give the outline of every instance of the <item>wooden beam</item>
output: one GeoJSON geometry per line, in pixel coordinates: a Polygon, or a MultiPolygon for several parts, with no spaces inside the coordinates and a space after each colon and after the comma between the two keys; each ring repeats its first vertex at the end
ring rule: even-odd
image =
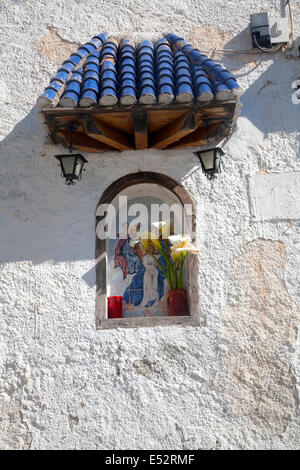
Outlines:
{"type": "MultiPolygon", "coordinates": [[[[236,101],[218,103],[215,100],[209,103],[183,105],[174,103],[170,105],[149,105],[119,106],[108,108],[95,106],[88,109],[79,107],[71,109],[60,107],[42,109],[41,114],[43,122],[47,123],[52,137],[55,137],[55,132],[64,131],[69,123],[77,124],[76,134],[80,134],[79,145],[74,144],[82,150],[99,152],[116,150],[143,149],[148,147],[161,148],[180,148],[206,145],[206,136],[198,128],[203,126],[202,121],[206,119],[212,124],[224,117],[229,125],[235,124],[237,117],[236,109],[237,105],[236,101]],[[195,113],[196,126],[193,128],[193,113],[195,113]]],[[[227,136],[229,131],[224,126],[214,133],[211,127],[210,135],[215,143],[219,139],[221,134],[227,136]]],[[[68,145],[68,138],[61,135],[61,139],[68,145]]]]}
{"type": "Polygon", "coordinates": [[[103,122],[89,115],[84,117],[83,124],[84,128],[87,135],[96,140],[116,149],[120,151],[125,150],[130,150],[134,148],[133,137],[108,124],[103,122]]]}
{"type": "MultiPolygon", "coordinates": [[[[203,125],[190,134],[183,138],[178,142],[176,142],[168,147],[168,149],[178,149],[190,147],[198,147],[202,145],[208,145],[207,136],[207,129],[205,125],[203,125]]],[[[218,123],[213,123],[209,125],[209,136],[211,140],[215,139],[216,130],[220,126],[220,122],[216,122],[218,123]]]]}
{"type": "Polygon", "coordinates": [[[197,124],[195,118],[195,114],[192,110],[189,113],[185,114],[176,120],[168,124],[161,129],[150,136],[150,143],[149,147],[163,149],[167,147],[173,143],[181,139],[187,135],[193,132],[197,128],[197,124]]]}
{"type": "Polygon", "coordinates": [[[180,110],[167,109],[161,108],[159,112],[152,110],[147,110],[148,122],[148,134],[153,134],[157,131],[161,130],[163,128],[167,125],[183,116],[187,115],[188,111],[189,112],[193,110],[184,108],[180,110]]]}
{"type": "MultiPolygon", "coordinates": [[[[96,140],[89,137],[85,134],[80,132],[74,132],[72,135],[72,143],[75,148],[87,152],[102,152],[113,151],[116,150],[96,140]]],[[[58,129],[60,130],[55,131],[52,137],[54,141],[59,141],[69,147],[69,131],[62,129],[58,129]]]]}
{"type": "Polygon", "coordinates": [[[148,147],[148,136],[147,129],[148,117],[146,111],[136,111],[132,113],[132,117],[134,124],[134,130],[135,146],[136,150],[139,150],[144,149],[148,147]]]}
{"type": "Polygon", "coordinates": [[[173,103],[169,105],[161,105],[157,104],[151,105],[142,105],[140,104],[132,106],[118,106],[110,107],[96,106],[89,108],[75,107],[77,108],[66,108],[58,106],[54,108],[43,108],[42,113],[46,116],[79,116],[85,114],[94,115],[98,116],[103,115],[119,116],[128,115],[134,110],[140,111],[144,109],[147,113],[158,112],[158,117],[163,113],[170,111],[170,113],[177,112],[187,112],[191,110],[198,112],[209,113],[211,117],[217,113],[219,117],[223,116],[224,112],[229,116],[232,114],[238,100],[234,100],[221,103],[215,100],[210,102],[182,104],[173,103]]]}

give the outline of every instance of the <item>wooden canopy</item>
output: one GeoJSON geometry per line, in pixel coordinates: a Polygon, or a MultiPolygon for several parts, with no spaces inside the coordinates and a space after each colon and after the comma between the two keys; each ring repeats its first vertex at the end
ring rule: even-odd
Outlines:
{"type": "Polygon", "coordinates": [[[238,107],[237,101],[219,102],[215,100],[209,103],[160,105],[136,105],[128,107],[123,106],[80,108],[68,108],[64,107],[44,108],[40,112],[48,134],[55,143],[61,143],[67,147],[69,146],[70,132],[70,124],[74,126],[72,137],[73,148],[86,152],[93,152],[122,151],[135,149],[139,150],[148,148],[165,149],[177,149],[193,147],[216,146],[220,141],[229,136],[236,123],[238,107]]]}

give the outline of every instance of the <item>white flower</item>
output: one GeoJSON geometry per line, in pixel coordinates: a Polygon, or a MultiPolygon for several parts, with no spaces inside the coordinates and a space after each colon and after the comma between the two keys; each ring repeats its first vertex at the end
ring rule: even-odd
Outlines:
{"type": "Polygon", "coordinates": [[[195,253],[199,253],[199,249],[198,249],[193,245],[190,243],[185,243],[183,246],[183,244],[177,248],[171,248],[172,252],[177,253],[188,252],[195,253]]]}
{"type": "Polygon", "coordinates": [[[179,257],[182,253],[186,254],[188,252],[196,254],[200,252],[199,251],[191,242],[191,238],[189,236],[185,235],[184,236],[178,235],[174,235],[169,237],[169,241],[170,241],[172,245],[171,248],[171,254],[172,258],[174,261],[179,258],[179,257]]]}
{"type": "Polygon", "coordinates": [[[182,245],[184,243],[191,243],[191,239],[189,236],[185,235],[184,236],[180,235],[171,235],[173,236],[169,236],[168,238],[171,243],[172,247],[173,250],[173,248],[175,249],[182,245]]]}

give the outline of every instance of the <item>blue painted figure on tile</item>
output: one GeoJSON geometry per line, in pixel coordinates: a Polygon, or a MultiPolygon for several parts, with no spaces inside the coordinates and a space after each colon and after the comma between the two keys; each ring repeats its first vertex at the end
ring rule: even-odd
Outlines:
{"type": "MultiPolygon", "coordinates": [[[[124,281],[128,275],[132,275],[131,282],[123,293],[123,300],[128,304],[133,304],[135,307],[139,306],[147,308],[151,307],[163,297],[164,293],[164,286],[165,276],[155,262],[152,256],[143,248],[141,244],[132,247],[130,243],[131,239],[135,237],[131,232],[126,238],[120,238],[115,249],[114,267],[122,270],[124,281]]],[[[162,256],[158,256],[153,246],[152,251],[164,269],[166,264],[162,256]]]]}

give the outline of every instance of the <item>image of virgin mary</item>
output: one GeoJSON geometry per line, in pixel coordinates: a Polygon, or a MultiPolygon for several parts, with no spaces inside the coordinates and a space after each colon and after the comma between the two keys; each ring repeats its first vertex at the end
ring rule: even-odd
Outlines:
{"type": "MultiPolygon", "coordinates": [[[[151,307],[163,297],[164,293],[164,287],[165,275],[157,265],[153,257],[142,249],[140,245],[137,245],[133,248],[130,244],[130,236],[126,239],[119,239],[115,250],[114,267],[122,269],[124,281],[128,275],[132,275],[131,284],[125,290],[123,294],[123,300],[128,304],[132,304],[135,306],[151,307]]],[[[163,256],[156,257],[163,268],[166,269],[166,263],[163,256]]]]}

